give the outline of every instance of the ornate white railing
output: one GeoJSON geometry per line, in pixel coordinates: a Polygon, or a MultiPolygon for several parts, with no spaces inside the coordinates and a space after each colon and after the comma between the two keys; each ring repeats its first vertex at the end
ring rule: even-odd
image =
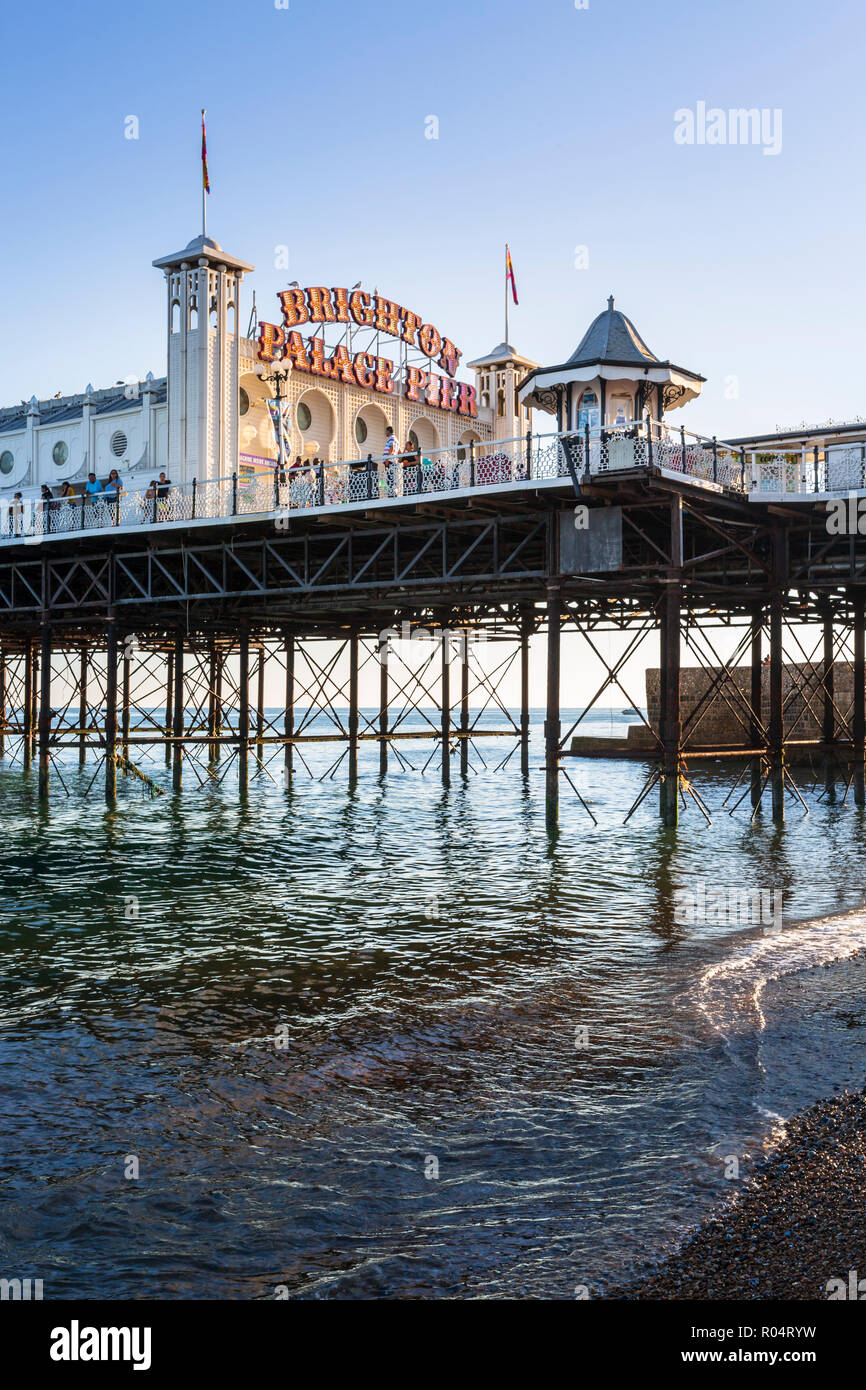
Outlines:
{"type": "Polygon", "coordinates": [[[280,468],[201,482],[49,500],[0,498],[0,541],[37,541],[46,536],[119,527],[154,527],[165,524],[278,513],[367,502],[388,503],[414,497],[563,478],[578,480],[587,472],[595,476],[628,470],[656,468],[742,492],[807,493],[847,490],[866,486],[866,447],[822,451],[750,452],[648,419],[601,429],[533,435],[427,451],[418,462],[405,456],[280,468]]]}

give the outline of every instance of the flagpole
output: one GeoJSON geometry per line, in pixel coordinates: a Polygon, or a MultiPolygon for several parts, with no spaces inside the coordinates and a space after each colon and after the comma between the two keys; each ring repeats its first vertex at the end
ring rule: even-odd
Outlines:
{"type": "MultiPolygon", "coordinates": [[[[203,163],[202,176],[202,233],[203,239],[206,239],[206,181],[204,175],[204,165],[203,163]]],[[[205,109],[202,109],[202,128],[203,148],[204,146],[204,120],[206,113],[205,109]]]]}
{"type": "Polygon", "coordinates": [[[504,284],[505,296],[505,343],[508,344],[508,246],[507,242],[505,246],[506,254],[504,284]]]}

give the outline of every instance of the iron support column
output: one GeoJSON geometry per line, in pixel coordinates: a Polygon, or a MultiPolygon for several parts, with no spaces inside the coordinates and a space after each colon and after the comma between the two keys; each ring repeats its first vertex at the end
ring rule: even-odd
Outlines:
{"type": "Polygon", "coordinates": [[[293,636],[286,634],[284,641],[286,668],[284,721],[284,736],[286,740],[284,747],[284,763],[286,781],[290,780],[293,774],[293,746],[292,739],[294,735],[294,677],[295,655],[295,641],[293,636]]]}
{"type": "Polygon", "coordinates": [[[380,704],[378,725],[379,729],[379,773],[381,778],[387,773],[388,763],[388,704],[389,698],[388,675],[389,642],[388,637],[380,634],[378,641],[378,652],[380,683],[380,704]]]}
{"type": "Polygon", "coordinates": [[[469,757],[469,740],[470,718],[469,693],[470,679],[469,654],[469,634],[468,629],[464,628],[461,633],[461,686],[460,709],[460,765],[461,775],[465,777],[468,773],[469,757]]]}
{"type": "Polygon", "coordinates": [[[86,762],[87,746],[88,706],[87,700],[88,682],[88,648],[85,642],[81,649],[79,659],[79,709],[78,713],[79,723],[79,765],[84,766],[86,762]]]}
{"type": "Polygon", "coordinates": [[[784,737],[783,714],[783,622],[782,593],[778,589],[773,592],[770,605],[770,693],[769,738],[770,773],[773,820],[779,822],[784,821],[784,737]]]}
{"type": "Polygon", "coordinates": [[[32,642],[28,635],[25,648],[23,705],[22,714],[23,734],[22,755],[24,771],[30,769],[32,758],[33,693],[34,675],[32,642]]]}
{"type": "Polygon", "coordinates": [[[529,769],[530,707],[529,666],[529,640],[532,622],[530,613],[525,611],[521,615],[520,653],[520,688],[521,692],[520,743],[521,771],[524,776],[528,775],[529,769]]]}
{"type": "Polygon", "coordinates": [[[38,794],[41,799],[47,799],[49,791],[50,747],[51,720],[51,630],[47,616],[43,614],[41,636],[41,684],[38,723],[38,794]]]}
{"type": "Polygon", "coordinates": [[[546,816],[549,829],[558,822],[560,741],[561,730],[560,715],[561,606],[560,586],[555,583],[548,583],[547,590],[547,697],[545,729],[545,756],[546,778],[545,798],[546,816]]]}
{"type": "Polygon", "coordinates": [[[180,791],[182,784],[183,745],[184,719],[184,633],[179,629],[175,635],[174,654],[174,706],[172,730],[172,787],[175,792],[180,791]]]}
{"type": "Polygon", "coordinates": [[[358,768],[359,725],[358,690],[359,668],[359,639],[358,632],[353,630],[349,638],[349,712],[348,721],[349,743],[349,779],[351,784],[357,780],[358,768]]]}
{"type": "Polygon", "coordinates": [[[441,657],[441,756],[442,780],[444,785],[450,785],[451,698],[450,693],[450,633],[444,621],[440,625],[441,657]]]}
{"type": "Polygon", "coordinates": [[[104,734],[105,750],[105,792],[106,802],[110,805],[115,802],[117,785],[116,763],[117,721],[117,675],[118,661],[117,628],[114,620],[110,619],[107,627],[106,650],[106,685],[105,694],[106,704],[104,734]]]}
{"type": "MultiPolygon", "coordinates": [[[[763,714],[763,675],[762,656],[763,610],[759,608],[752,613],[751,626],[750,706],[751,710],[750,739],[753,748],[764,747],[765,741],[763,714]]],[[[752,759],[751,772],[750,800],[753,809],[760,804],[763,775],[763,760],[761,756],[756,756],[752,759]]]]}
{"type": "Polygon", "coordinates": [[[239,631],[239,705],[238,726],[239,790],[244,794],[248,787],[249,761],[249,635],[245,623],[239,631]]]}
{"type": "Polygon", "coordinates": [[[866,658],[866,644],[864,630],[864,595],[862,591],[855,591],[853,597],[854,654],[853,673],[853,719],[852,732],[854,767],[854,804],[863,805],[866,801],[866,780],[864,776],[864,747],[866,743],[866,658]]]}

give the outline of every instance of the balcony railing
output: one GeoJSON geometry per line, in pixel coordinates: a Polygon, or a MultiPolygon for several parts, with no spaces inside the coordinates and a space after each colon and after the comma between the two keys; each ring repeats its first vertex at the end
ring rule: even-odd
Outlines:
{"type": "Polygon", "coordinates": [[[504,488],[509,485],[570,478],[577,482],[587,471],[594,476],[634,469],[657,468],[741,492],[810,493],[865,487],[866,465],[861,447],[819,454],[812,452],[750,452],[648,419],[597,430],[553,433],[455,446],[424,453],[420,462],[404,456],[279,468],[206,481],[53,499],[0,499],[0,541],[39,541],[48,536],[120,527],[130,528],[337,507],[351,503],[387,503],[457,491],[504,488]]]}

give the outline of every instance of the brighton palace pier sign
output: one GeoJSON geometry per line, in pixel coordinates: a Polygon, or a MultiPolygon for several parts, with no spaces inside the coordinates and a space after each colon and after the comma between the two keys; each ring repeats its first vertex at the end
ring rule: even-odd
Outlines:
{"type": "Polygon", "coordinates": [[[454,379],[462,353],[432,325],[395,302],[360,290],[350,292],[343,288],[310,287],[287,290],[278,295],[283,314],[282,326],[260,321],[257,356],[264,364],[289,359],[294,369],[387,395],[393,394],[398,384],[394,361],[366,352],[351,353],[342,343],[327,357],[325,342],[316,336],[305,341],[298,330],[304,324],[349,324],[393,336],[430,359],[431,369],[406,365],[402,393],[405,399],[476,418],[477,414],[475,387],[454,379]],[[432,369],[433,362],[448,375],[442,376],[432,369]]]}

